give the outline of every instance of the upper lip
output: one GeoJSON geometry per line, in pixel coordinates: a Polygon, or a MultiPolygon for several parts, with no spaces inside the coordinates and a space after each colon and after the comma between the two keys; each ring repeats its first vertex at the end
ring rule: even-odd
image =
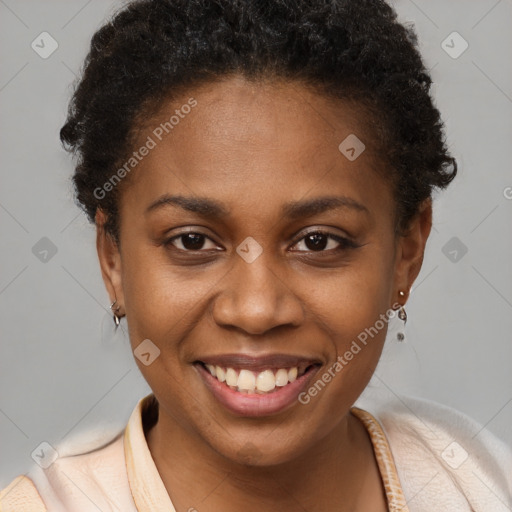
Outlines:
{"type": "Polygon", "coordinates": [[[306,368],[309,366],[323,363],[317,358],[305,357],[293,355],[281,354],[269,354],[258,356],[254,356],[247,354],[235,353],[237,354],[227,354],[206,356],[196,361],[201,363],[214,365],[214,366],[246,369],[256,371],[261,371],[271,368],[288,368],[297,367],[306,368]]]}

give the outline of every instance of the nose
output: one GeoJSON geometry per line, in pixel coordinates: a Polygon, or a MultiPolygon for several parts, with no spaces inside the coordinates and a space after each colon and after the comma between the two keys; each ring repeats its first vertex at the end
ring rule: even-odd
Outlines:
{"type": "Polygon", "coordinates": [[[221,292],[216,297],[213,307],[213,317],[217,324],[223,327],[233,327],[253,335],[261,334],[280,326],[298,327],[304,319],[304,312],[301,302],[293,290],[293,283],[287,282],[283,272],[279,272],[275,264],[272,268],[263,254],[254,261],[249,264],[240,257],[234,266],[223,279],[224,285],[221,292]]]}

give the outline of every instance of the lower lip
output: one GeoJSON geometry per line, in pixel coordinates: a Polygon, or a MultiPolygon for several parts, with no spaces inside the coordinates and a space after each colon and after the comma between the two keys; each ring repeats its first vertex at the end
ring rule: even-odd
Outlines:
{"type": "Polygon", "coordinates": [[[244,393],[233,390],[213,377],[207,369],[198,363],[193,366],[195,366],[206,385],[218,401],[226,407],[231,412],[241,416],[252,417],[257,417],[270,415],[278,413],[287,408],[297,401],[298,395],[306,388],[309,381],[317,372],[321,366],[313,366],[304,374],[293,382],[289,383],[282,387],[278,387],[276,391],[268,394],[244,393]]]}

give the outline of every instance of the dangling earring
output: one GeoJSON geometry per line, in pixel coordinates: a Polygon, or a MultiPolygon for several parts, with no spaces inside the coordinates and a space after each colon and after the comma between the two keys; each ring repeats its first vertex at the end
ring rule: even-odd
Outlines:
{"type": "Polygon", "coordinates": [[[120,310],[120,306],[117,306],[117,308],[113,309],[113,307],[117,302],[117,298],[110,306],[110,308],[113,312],[113,319],[115,326],[116,331],[120,324],[120,317],[119,317],[115,314],[120,310]]]}
{"type": "MultiPolygon", "coordinates": [[[[407,320],[407,314],[403,305],[401,305],[398,314],[399,319],[403,321],[404,323],[403,327],[405,328],[405,327],[407,320]]],[[[397,339],[399,342],[403,342],[405,338],[405,336],[403,332],[398,332],[397,335],[397,339]]],[[[401,291],[399,291],[399,296],[403,298],[404,296],[405,298],[405,292],[401,291]]]]}
{"type": "Polygon", "coordinates": [[[124,342],[126,338],[126,333],[123,325],[121,319],[124,315],[118,314],[122,307],[117,304],[117,298],[110,306],[111,314],[104,314],[101,324],[101,338],[103,346],[110,348],[114,348],[124,342]],[[118,337],[121,333],[122,340],[118,337]],[[114,324],[112,326],[112,319],[114,324]]]}

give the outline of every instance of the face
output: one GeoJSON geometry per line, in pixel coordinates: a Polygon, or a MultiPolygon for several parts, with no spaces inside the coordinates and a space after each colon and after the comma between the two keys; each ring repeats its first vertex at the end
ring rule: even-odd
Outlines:
{"type": "Polygon", "coordinates": [[[98,247],[103,276],[111,297],[116,297],[127,320],[132,349],[144,348],[146,362],[135,360],[160,403],[160,421],[172,421],[205,446],[233,461],[243,461],[250,446],[259,456],[255,463],[266,465],[287,461],[312,448],[341,422],[373,374],[385,340],[388,313],[399,299],[398,290],[408,290],[419,271],[430,224],[429,204],[423,209],[406,237],[394,235],[395,201],[388,181],[377,170],[380,161],[356,107],[330,100],[294,83],[252,84],[239,77],[231,79],[197,88],[168,104],[140,133],[140,145],[152,146],[137,164],[120,193],[120,247],[116,247],[100,228],[105,216],[98,214],[98,247]],[[353,133],[365,144],[365,150],[355,159],[349,159],[337,146],[353,133]],[[176,113],[172,128],[161,128],[176,113]]]}

